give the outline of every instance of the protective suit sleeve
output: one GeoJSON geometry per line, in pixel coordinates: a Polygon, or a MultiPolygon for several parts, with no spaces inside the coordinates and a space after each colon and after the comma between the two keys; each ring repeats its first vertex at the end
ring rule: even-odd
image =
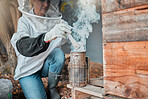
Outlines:
{"type": "Polygon", "coordinates": [[[28,36],[23,37],[16,42],[16,46],[19,53],[25,56],[30,57],[35,56],[47,50],[48,47],[50,43],[46,43],[44,40],[45,33],[44,33],[40,35],[35,38],[31,38],[28,36]]]}

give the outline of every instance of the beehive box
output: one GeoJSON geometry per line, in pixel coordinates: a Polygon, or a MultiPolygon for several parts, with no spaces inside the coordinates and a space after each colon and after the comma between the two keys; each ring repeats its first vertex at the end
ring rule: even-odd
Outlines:
{"type": "Polygon", "coordinates": [[[142,41],[138,42],[129,42],[107,43],[105,44],[104,42],[104,74],[105,78],[104,83],[105,90],[107,94],[117,95],[122,97],[131,98],[140,98],[140,99],[144,98],[146,99],[146,96],[148,99],[148,41],[142,41]]]}
{"type": "Polygon", "coordinates": [[[103,52],[104,50],[103,56],[104,64],[103,62],[104,74],[105,78],[104,81],[104,85],[106,94],[110,94],[128,98],[148,99],[148,0],[102,0],[102,9],[103,15],[102,13],[103,31],[103,52]],[[120,5],[124,5],[124,7],[122,6],[120,5]]]}

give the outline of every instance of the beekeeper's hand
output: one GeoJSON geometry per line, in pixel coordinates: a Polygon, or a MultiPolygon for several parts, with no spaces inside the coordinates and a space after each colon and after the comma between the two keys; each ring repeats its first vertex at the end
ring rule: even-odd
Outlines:
{"type": "Polygon", "coordinates": [[[46,42],[50,42],[52,40],[56,39],[57,37],[62,38],[64,38],[64,40],[67,33],[71,34],[71,26],[67,25],[69,24],[60,23],[60,24],[55,25],[55,27],[51,30],[45,34],[44,41],[46,42]]]}

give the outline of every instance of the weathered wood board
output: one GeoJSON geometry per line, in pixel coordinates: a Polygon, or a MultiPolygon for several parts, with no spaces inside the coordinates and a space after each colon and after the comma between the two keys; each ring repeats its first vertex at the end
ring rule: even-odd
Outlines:
{"type": "Polygon", "coordinates": [[[71,89],[72,93],[72,99],[86,99],[86,97],[93,96],[99,97],[102,98],[104,93],[104,88],[100,87],[93,86],[88,84],[87,86],[83,87],[73,87],[69,84],[66,86],[71,89]]]}
{"type": "Polygon", "coordinates": [[[104,71],[104,77],[105,75],[104,81],[104,85],[106,94],[111,94],[121,96],[121,97],[141,99],[148,99],[148,41],[139,41],[137,42],[130,42],[106,43],[105,42],[103,47],[104,49],[104,56],[103,54],[104,60],[104,65],[103,63],[104,71]]]}
{"type": "Polygon", "coordinates": [[[103,34],[103,41],[106,42],[119,42],[136,41],[143,41],[148,40],[148,5],[143,5],[145,6],[141,6],[124,10],[119,11],[110,13],[106,13],[102,15],[103,29],[102,28],[103,34]]]}
{"type": "Polygon", "coordinates": [[[148,0],[101,0],[102,2],[102,13],[104,13],[116,11],[124,9],[126,9],[139,6],[143,5],[148,4],[148,0]]]}

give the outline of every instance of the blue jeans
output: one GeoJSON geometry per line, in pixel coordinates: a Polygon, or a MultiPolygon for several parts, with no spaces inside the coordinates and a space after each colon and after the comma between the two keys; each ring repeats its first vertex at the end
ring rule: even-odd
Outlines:
{"type": "Polygon", "coordinates": [[[47,97],[43,83],[41,79],[41,77],[48,77],[48,73],[49,71],[53,73],[59,73],[61,72],[64,65],[65,59],[64,53],[63,53],[61,49],[57,48],[53,50],[46,59],[44,63],[43,68],[39,71],[31,75],[24,77],[20,79],[19,80],[20,83],[26,98],[27,99],[47,99],[47,97]]]}

